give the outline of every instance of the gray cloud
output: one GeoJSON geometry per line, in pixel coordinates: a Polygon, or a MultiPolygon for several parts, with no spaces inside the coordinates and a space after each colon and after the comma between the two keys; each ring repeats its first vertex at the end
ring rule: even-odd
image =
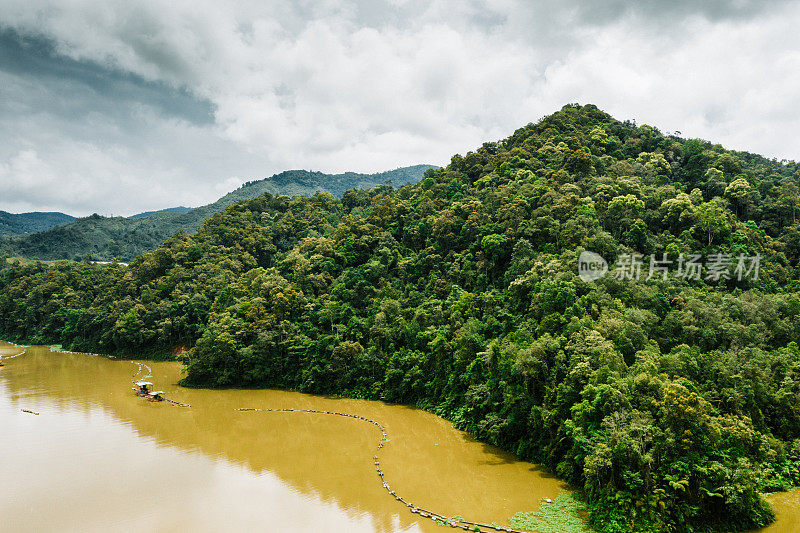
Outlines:
{"type": "Polygon", "coordinates": [[[579,20],[584,23],[598,25],[611,24],[627,15],[637,16],[641,21],[648,21],[658,25],[668,21],[672,22],[676,20],[700,17],[713,22],[732,20],[747,20],[773,10],[786,6],[792,0],[707,0],[700,2],[693,0],[640,0],[636,2],[618,0],[590,1],[578,4],[574,10],[579,14],[579,20]]]}
{"type": "Polygon", "coordinates": [[[0,209],[59,209],[80,215],[94,211],[126,213],[170,205],[208,202],[238,183],[288,168],[372,171],[421,162],[441,163],[490,139],[497,139],[569,102],[592,102],[622,119],[629,118],[771,156],[797,158],[794,134],[800,123],[794,103],[800,87],[800,39],[794,27],[800,16],[800,5],[786,1],[607,1],[603,2],[441,1],[402,0],[241,2],[113,0],[40,1],[0,0],[0,175],[0,209]]]}
{"type": "Polygon", "coordinates": [[[98,105],[109,104],[118,111],[132,105],[144,102],[165,114],[187,120],[196,124],[213,124],[213,106],[210,101],[197,99],[184,89],[176,89],[157,82],[149,82],[136,75],[121,71],[110,70],[92,62],[83,62],[57,56],[54,42],[40,36],[23,36],[13,30],[0,31],[0,70],[18,77],[34,80],[39,84],[57,84],[64,88],[73,88],[73,93],[62,99],[65,106],[74,106],[89,103],[80,99],[81,94],[91,96],[93,104],[83,112],[94,110],[109,114],[113,109],[98,109],[98,105]],[[98,96],[103,101],[97,102],[98,96]]]}

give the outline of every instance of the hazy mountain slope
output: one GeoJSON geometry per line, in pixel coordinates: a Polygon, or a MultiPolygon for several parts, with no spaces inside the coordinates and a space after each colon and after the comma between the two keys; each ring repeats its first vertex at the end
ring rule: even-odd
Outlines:
{"type": "Polygon", "coordinates": [[[311,195],[324,189],[339,197],[348,189],[372,187],[390,181],[396,188],[419,180],[430,165],[418,165],[375,174],[361,174],[357,173],[331,174],[301,170],[285,171],[266,179],[249,182],[211,204],[192,209],[185,213],[177,212],[180,208],[173,208],[148,214],[144,213],[130,218],[118,217],[103,217],[99,215],[76,219],[67,224],[34,234],[0,238],[0,254],[43,260],[80,259],[89,255],[96,260],[110,260],[114,258],[128,261],[146,251],[153,250],[178,231],[195,232],[207,218],[236,202],[251,199],[265,193],[279,193],[291,196],[311,195]]]}
{"type": "Polygon", "coordinates": [[[192,210],[192,208],[183,206],[169,208],[153,211],[149,211],[133,215],[126,218],[133,219],[144,218],[155,214],[172,213],[184,214],[192,210]]]}
{"type": "Polygon", "coordinates": [[[153,249],[180,229],[184,229],[179,220],[175,220],[179,215],[169,213],[162,216],[154,216],[138,219],[129,219],[122,217],[103,217],[96,214],[89,217],[79,218],[67,224],[53,228],[47,231],[26,236],[6,237],[0,239],[0,253],[32,259],[52,260],[63,259],[79,259],[88,255],[97,260],[109,260],[116,257],[127,261],[146,250],[153,249]]]}
{"type": "Polygon", "coordinates": [[[34,233],[45,231],[56,226],[67,223],[75,219],[74,217],[60,212],[34,212],[15,214],[4,211],[0,211],[0,236],[7,235],[18,235],[34,233]]]}
{"type": "Polygon", "coordinates": [[[186,222],[191,218],[192,230],[196,230],[203,221],[213,214],[221,211],[233,203],[254,198],[266,193],[294,196],[302,195],[310,196],[319,191],[327,191],[340,198],[348,189],[364,189],[390,182],[397,188],[419,181],[426,169],[435,168],[431,165],[416,165],[374,174],[364,174],[348,172],[341,174],[327,174],[320,172],[300,170],[285,171],[266,179],[248,182],[238,189],[224,196],[212,204],[200,207],[187,214],[186,222]]]}

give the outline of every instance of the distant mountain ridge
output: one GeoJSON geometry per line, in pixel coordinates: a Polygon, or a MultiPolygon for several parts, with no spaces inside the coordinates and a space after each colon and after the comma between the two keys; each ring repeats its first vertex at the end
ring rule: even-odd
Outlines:
{"type": "Polygon", "coordinates": [[[389,182],[396,187],[418,182],[432,165],[416,165],[373,174],[352,173],[328,174],[316,171],[296,170],[285,171],[261,180],[250,181],[211,204],[192,209],[180,207],[144,213],[130,217],[104,217],[97,214],[68,221],[64,224],[34,234],[0,237],[0,254],[40,260],[80,259],[90,255],[94,260],[107,261],[117,258],[123,261],[129,261],[144,252],[153,250],[178,231],[194,233],[206,219],[236,202],[255,198],[265,193],[293,196],[302,195],[310,196],[320,191],[328,191],[339,198],[349,189],[369,188],[389,182]]]}
{"type": "Polygon", "coordinates": [[[192,210],[193,208],[182,206],[178,206],[180,207],[175,207],[152,211],[149,211],[132,215],[126,218],[133,219],[145,218],[154,214],[169,213],[178,213],[183,214],[188,212],[192,210]]]}
{"type": "Polygon", "coordinates": [[[17,214],[11,213],[4,211],[0,211],[0,236],[30,234],[45,231],[59,225],[73,221],[76,218],[60,212],[33,212],[17,214]]]}

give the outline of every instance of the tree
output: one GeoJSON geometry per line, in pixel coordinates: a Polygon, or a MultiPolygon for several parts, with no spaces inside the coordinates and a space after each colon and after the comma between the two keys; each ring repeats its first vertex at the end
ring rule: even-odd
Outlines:
{"type": "Polygon", "coordinates": [[[631,194],[621,196],[617,196],[611,199],[607,208],[606,219],[612,228],[616,229],[616,235],[620,234],[623,228],[630,226],[634,219],[638,218],[645,206],[644,202],[631,194]]]}
{"type": "Polygon", "coordinates": [[[504,257],[507,252],[508,239],[504,235],[496,234],[491,234],[483,237],[481,241],[481,246],[488,256],[497,259],[504,257]]]}
{"type": "Polygon", "coordinates": [[[698,207],[698,224],[707,237],[707,245],[711,245],[715,236],[719,237],[729,232],[731,228],[725,213],[724,209],[720,206],[718,202],[710,201],[712,202],[705,202],[698,207]]]}
{"type": "Polygon", "coordinates": [[[646,170],[652,175],[666,177],[672,175],[672,170],[669,163],[661,153],[650,153],[644,152],[638,156],[637,160],[644,165],[646,170]]]}
{"type": "Polygon", "coordinates": [[[701,187],[705,190],[707,197],[711,197],[723,195],[727,184],[724,178],[724,173],[718,169],[712,167],[707,170],[704,175],[704,180],[701,187]]]}
{"type": "Polygon", "coordinates": [[[779,187],[779,200],[783,208],[791,213],[792,224],[796,223],[796,214],[798,203],[800,203],[800,189],[795,183],[787,183],[779,187]]]}
{"type": "Polygon", "coordinates": [[[736,213],[743,218],[747,216],[747,209],[749,205],[752,188],[746,178],[742,177],[738,177],[727,186],[724,192],[725,196],[732,200],[736,208],[736,213]]]}
{"type": "Polygon", "coordinates": [[[570,153],[567,157],[565,167],[569,172],[583,173],[587,173],[591,172],[593,168],[592,163],[592,157],[589,152],[582,150],[578,150],[570,153]]]}
{"type": "Polygon", "coordinates": [[[684,228],[689,227],[695,222],[697,213],[691,197],[685,193],[679,193],[676,197],[662,202],[659,209],[662,215],[662,219],[672,230],[677,232],[684,228]]]}

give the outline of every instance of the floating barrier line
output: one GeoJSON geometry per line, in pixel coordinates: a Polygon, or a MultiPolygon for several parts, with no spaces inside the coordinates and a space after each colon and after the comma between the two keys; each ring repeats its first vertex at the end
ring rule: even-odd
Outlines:
{"type": "Polygon", "coordinates": [[[526,532],[507,527],[447,517],[413,504],[398,495],[390,486],[381,468],[378,454],[388,439],[388,434],[384,426],[375,420],[355,414],[333,411],[309,409],[275,408],[236,408],[235,411],[244,412],[250,411],[307,413],[340,416],[359,420],[373,424],[381,431],[381,439],[378,443],[376,453],[373,457],[377,474],[381,481],[383,487],[387,492],[391,496],[408,507],[412,513],[418,514],[424,518],[428,518],[438,523],[443,523],[452,527],[475,532],[475,527],[510,533],[526,533],[526,532]]]}
{"type": "Polygon", "coordinates": [[[23,351],[17,354],[9,356],[0,355],[0,362],[5,359],[6,360],[15,358],[25,354],[27,352],[27,348],[26,347],[23,351]]]}
{"type": "Polygon", "coordinates": [[[132,383],[136,383],[137,377],[143,370],[143,368],[146,368],[148,373],[140,379],[146,379],[152,376],[152,369],[146,364],[138,362],[132,361],[131,364],[137,364],[138,368],[137,372],[133,374],[132,379],[132,383]]]}
{"type": "Polygon", "coordinates": [[[12,359],[20,356],[25,354],[27,352],[28,346],[23,345],[19,345],[11,342],[7,342],[5,343],[18,348],[23,348],[22,352],[9,356],[0,355],[0,366],[2,366],[2,363],[3,359],[12,359]]]}
{"type": "Polygon", "coordinates": [[[191,405],[178,402],[162,396],[163,400],[180,407],[191,407],[191,405]]]}

